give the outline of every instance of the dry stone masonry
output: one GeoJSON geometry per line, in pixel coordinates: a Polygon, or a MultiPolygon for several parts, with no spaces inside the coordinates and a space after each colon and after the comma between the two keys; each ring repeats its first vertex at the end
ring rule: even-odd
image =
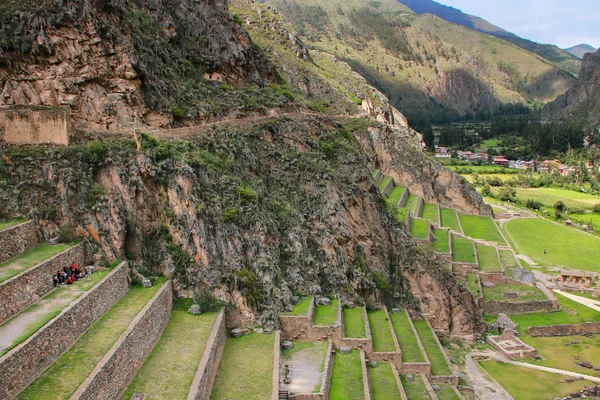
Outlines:
{"type": "Polygon", "coordinates": [[[36,227],[34,221],[29,221],[16,225],[15,225],[0,231],[0,263],[1,263],[34,247],[38,244],[38,239],[36,227]]]}

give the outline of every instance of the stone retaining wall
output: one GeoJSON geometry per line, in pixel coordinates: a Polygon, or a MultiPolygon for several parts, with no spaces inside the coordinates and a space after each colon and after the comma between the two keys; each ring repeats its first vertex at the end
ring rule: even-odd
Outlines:
{"type": "Polygon", "coordinates": [[[10,144],[22,145],[27,144],[46,144],[69,145],[69,129],[70,107],[66,106],[55,107],[37,106],[12,105],[0,107],[0,139],[10,144]]]}
{"type": "Polygon", "coordinates": [[[365,352],[361,350],[360,355],[362,374],[364,390],[364,400],[372,400],[370,384],[366,360],[365,352]]]}
{"type": "Polygon", "coordinates": [[[408,188],[406,188],[403,193],[398,203],[398,207],[400,207],[404,208],[408,199],[409,193],[409,192],[408,188]]]}
{"type": "Polygon", "coordinates": [[[192,383],[187,399],[190,400],[200,400],[209,399],[215,378],[221,358],[227,337],[226,321],[225,314],[225,309],[222,309],[219,314],[212,329],[211,333],[205,347],[205,349],[192,383]]]}
{"type": "Polygon", "coordinates": [[[471,273],[478,272],[478,268],[479,268],[478,264],[472,264],[456,262],[452,262],[452,271],[455,272],[460,273],[462,272],[467,273],[471,273]]]}
{"type": "Polygon", "coordinates": [[[530,313],[539,312],[548,312],[556,309],[556,304],[549,300],[538,300],[536,301],[516,302],[494,301],[479,301],[478,303],[484,314],[495,314],[499,313],[512,314],[530,313]]]}
{"type": "Polygon", "coordinates": [[[389,197],[395,186],[395,184],[394,179],[390,179],[389,181],[384,188],[382,192],[383,196],[385,197],[389,197]]]}
{"type": "Polygon", "coordinates": [[[126,330],[71,397],[71,400],[84,399],[88,400],[95,399],[104,399],[108,400],[117,399],[123,394],[135,376],[137,372],[160,338],[171,316],[173,299],[172,282],[168,280],[138,314],[130,324],[126,330]]]}
{"type": "Polygon", "coordinates": [[[37,230],[34,221],[28,221],[7,228],[1,231],[0,232],[0,263],[1,263],[34,247],[38,244],[37,230]]]}
{"type": "Polygon", "coordinates": [[[338,302],[337,318],[334,325],[322,326],[312,325],[315,304],[314,298],[309,307],[308,315],[304,316],[280,316],[279,319],[282,332],[285,338],[289,340],[302,341],[317,341],[330,339],[337,340],[342,338],[343,334],[342,321],[341,302],[338,302]]]}
{"type": "Polygon", "coordinates": [[[430,375],[429,380],[431,384],[438,384],[457,385],[459,380],[459,377],[455,375],[448,375],[446,376],[431,376],[430,375]]]}
{"type": "Polygon", "coordinates": [[[571,324],[559,325],[541,326],[529,327],[527,330],[528,335],[535,337],[545,337],[568,336],[587,334],[600,334],[600,323],[584,323],[582,324],[571,324]]]}
{"type": "Polygon", "coordinates": [[[279,374],[281,363],[281,333],[279,330],[275,332],[274,349],[273,363],[272,378],[272,391],[271,400],[279,400],[279,374]]]}
{"type": "Polygon", "coordinates": [[[332,355],[333,347],[333,343],[330,339],[324,364],[324,371],[323,375],[321,379],[320,391],[316,393],[301,393],[290,395],[290,400],[328,400],[329,389],[330,385],[332,371],[333,365],[332,355]]]}
{"type": "Polygon", "coordinates": [[[491,283],[495,285],[514,284],[530,286],[534,286],[532,284],[528,284],[506,276],[503,272],[480,272],[479,276],[481,281],[484,283],[491,283]]]}
{"type": "Polygon", "coordinates": [[[83,295],[71,305],[25,341],[0,358],[0,399],[12,399],[28,386],[47,368],[72,346],[87,329],[91,326],[115,304],[128,290],[129,269],[127,263],[121,263],[95,286],[83,295]]]}
{"type": "Polygon", "coordinates": [[[406,395],[405,391],[402,385],[399,371],[397,369],[394,364],[390,364],[396,383],[399,392],[402,400],[406,400],[408,399],[406,395]]]}
{"type": "Polygon", "coordinates": [[[86,260],[85,253],[85,242],[82,242],[77,245],[38,264],[5,281],[0,284],[0,324],[24,309],[52,290],[54,286],[52,276],[59,269],[61,269],[73,262],[79,265],[84,265],[86,260]]]}
{"type": "MultiPolygon", "coordinates": [[[[362,307],[363,315],[363,321],[365,328],[365,338],[345,338],[343,328],[342,331],[342,336],[339,338],[335,338],[333,343],[335,347],[339,349],[343,346],[347,346],[356,349],[364,349],[367,354],[373,351],[372,337],[369,324],[368,319],[367,311],[365,306],[362,307]]],[[[342,313],[341,321],[342,329],[344,325],[343,311],[342,313]]]]}
{"type": "MultiPolygon", "coordinates": [[[[444,357],[444,359],[450,371],[453,371],[452,365],[437,335],[433,329],[427,318],[424,318],[440,350],[444,357]]],[[[458,375],[449,375],[447,376],[432,376],[430,379],[432,383],[446,383],[456,385],[458,384],[458,375]]]]}

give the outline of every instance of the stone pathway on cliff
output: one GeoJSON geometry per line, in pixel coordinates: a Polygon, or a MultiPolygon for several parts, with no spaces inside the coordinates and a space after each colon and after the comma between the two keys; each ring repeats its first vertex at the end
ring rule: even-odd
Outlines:
{"type": "Polygon", "coordinates": [[[579,296],[566,292],[559,290],[555,290],[555,292],[565,297],[578,303],[588,307],[596,311],[600,312],[600,299],[598,300],[590,299],[585,297],[579,296]]]}
{"type": "Polygon", "coordinates": [[[91,276],[89,281],[81,280],[71,285],[64,285],[59,288],[54,290],[40,300],[18,314],[0,326],[0,355],[5,353],[22,342],[62,311],[66,307],[91,288],[105,276],[108,271],[98,271],[91,276]]]}

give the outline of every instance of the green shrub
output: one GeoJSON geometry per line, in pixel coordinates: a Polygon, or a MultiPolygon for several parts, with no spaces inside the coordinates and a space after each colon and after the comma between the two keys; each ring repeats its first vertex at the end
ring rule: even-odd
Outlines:
{"type": "Polygon", "coordinates": [[[539,201],[533,200],[535,199],[527,199],[526,203],[526,207],[535,210],[539,210],[542,208],[543,204],[539,201]]]}
{"type": "Polygon", "coordinates": [[[222,306],[222,302],[217,299],[212,292],[205,289],[200,290],[195,292],[193,296],[193,301],[200,306],[202,311],[215,311],[222,306]]]}
{"type": "Polygon", "coordinates": [[[499,195],[499,199],[503,201],[510,202],[516,202],[516,190],[512,188],[502,188],[500,191],[499,195]]]}
{"type": "Polygon", "coordinates": [[[98,183],[97,182],[93,182],[91,187],[89,191],[88,192],[87,200],[86,204],[90,207],[91,207],[99,203],[102,199],[102,198],[105,194],[103,187],[98,183]]]}
{"type": "Polygon", "coordinates": [[[239,218],[239,214],[240,214],[239,210],[234,208],[228,208],[223,211],[223,213],[222,218],[223,222],[229,222],[229,221],[233,222],[237,222],[239,218]]]}
{"type": "Polygon", "coordinates": [[[241,201],[245,203],[252,203],[256,201],[257,195],[256,191],[250,188],[242,186],[236,186],[236,191],[241,201]]]}
{"type": "Polygon", "coordinates": [[[600,214],[600,203],[598,204],[596,204],[593,209],[594,213],[599,214],[600,214]]]}
{"type": "Polygon", "coordinates": [[[328,102],[323,100],[316,100],[308,103],[307,106],[310,109],[314,111],[324,113],[328,110],[330,106],[328,102]]]}
{"type": "Polygon", "coordinates": [[[179,120],[185,119],[187,116],[189,111],[188,107],[176,107],[172,109],[172,114],[174,118],[174,119],[179,120]]]}
{"type": "Polygon", "coordinates": [[[490,197],[492,194],[491,188],[489,184],[485,184],[482,189],[482,195],[488,197],[490,197]]]}

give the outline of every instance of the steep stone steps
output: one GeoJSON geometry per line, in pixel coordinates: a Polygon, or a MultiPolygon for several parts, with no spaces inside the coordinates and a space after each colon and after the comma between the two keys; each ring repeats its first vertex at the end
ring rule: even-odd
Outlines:
{"type": "Polygon", "coordinates": [[[0,356],[4,355],[11,349],[15,347],[37,332],[40,328],[66,308],[86,292],[92,288],[111,271],[107,269],[101,269],[90,276],[89,280],[83,279],[71,285],[65,285],[54,290],[41,299],[7,321],[0,326],[0,356]]]}
{"type": "Polygon", "coordinates": [[[0,324],[18,313],[51,291],[54,287],[52,277],[58,270],[68,266],[73,262],[83,267],[85,259],[85,244],[83,242],[75,245],[71,244],[55,245],[42,244],[15,257],[5,262],[0,265],[0,324]]]}
{"type": "Polygon", "coordinates": [[[188,313],[188,309],[193,303],[191,299],[179,299],[175,301],[172,316],[160,340],[137,374],[125,393],[121,398],[125,400],[129,400],[134,393],[140,393],[152,399],[161,400],[186,400],[200,362],[206,349],[207,342],[220,312],[211,312],[195,315],[188,313]]]}
{"type": "MultiPolygon", "coordinates": [[[[22,400],[33,399],[69,399],[78,388],[86,379],[102,359],[111,349],[135,318],[159,290],[163,285],[157,284],[150,288],[144,288],[140,285],[134,285],[94,324],[77,340],[73,343],[71,348],[54,363],[24,391],[17,397],[22,400]]],[[[164,279],[160,283],[164,283],[164,279]]]]}

